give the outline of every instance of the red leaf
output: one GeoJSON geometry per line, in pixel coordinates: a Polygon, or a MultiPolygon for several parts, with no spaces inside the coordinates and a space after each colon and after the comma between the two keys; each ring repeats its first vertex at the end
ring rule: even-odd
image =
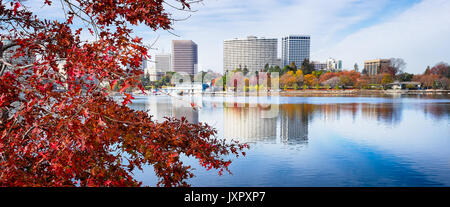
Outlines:
{"type": "Polygon", "coordinates": [[[14,5],[13,11],[15,16],[17,13],[17,9],[21,6],[19,2],[17,1],[14,5]]]}
{"type": "Polygon", "coordinates": [[[103,122],[101,118],[99,118],[98,123],[98,125],[103,126],[107,125],[105,124],[107,123],[103,122]]]}
{"type": "Polygon", "coordinates": [[[122,93],[130,86],[127,84],[125,84],[120,90],[119,92],[122,93]]]}

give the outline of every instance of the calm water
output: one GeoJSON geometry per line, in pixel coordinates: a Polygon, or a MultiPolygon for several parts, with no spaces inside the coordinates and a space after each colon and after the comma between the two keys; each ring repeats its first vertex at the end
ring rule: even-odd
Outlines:
{"type": "MultiPolygon", "coordinates": [[[[233,138],[250,144],[251,149],[247,151],[247,156],[235,159],[230,167],[233,174],[217,175],[217,171],[206,171],[193,159],[184,157],[186,163],[197,169],[193,173],[197,176],[187,181],[193,186],[450,186],[450,96],[371,97],[185,97],[151,96],[149,97],[136,97],[131,107],[140,110],[146,110],[158,120],[162,120],[164,116],[186,117],[191,123],[205,122],[217,128],[219,137],[233,138]],[[195,102],[200,108],[196,111],[190,107],[190,102],[195,102]]],[[[146,185],[154,186],[157,182],[152,167],[148,166],[143,171],[136,171],[134,175],[146,185]]]]}

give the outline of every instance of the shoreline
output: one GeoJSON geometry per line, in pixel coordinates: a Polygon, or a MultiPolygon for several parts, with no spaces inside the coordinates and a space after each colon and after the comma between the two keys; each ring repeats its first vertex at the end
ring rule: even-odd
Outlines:
{"type": "MultiPolygon", "coordinates": [[[[328,95],[352,95],[350,96],[359,95],[363,96],[368,95],[430,95],[450,95],[450,90],[431,90],[433,89],[425,90],[376,90],[354,89],[341,89],[337,90],[333,89],[302,89],[300,90],[290,90],[275,92],[258,92],[254,91],[246,92],[227,92],[223,91],[213,92],[187,93],[184,95],[199,95],[197,94],[206,95],[215,95],[234,96],[238,95],[247,96],[270,96],[276,94],[282,96],[305,96],[328,95]]],[[[145,95],[140,92],[133,92],[133,95],[145,95]]],[[[146,91],[149,96],[153,95],[150,91],[146,91]]],[[[117,92],[112,92],[112,94],[119,95],[117,92]]]]}

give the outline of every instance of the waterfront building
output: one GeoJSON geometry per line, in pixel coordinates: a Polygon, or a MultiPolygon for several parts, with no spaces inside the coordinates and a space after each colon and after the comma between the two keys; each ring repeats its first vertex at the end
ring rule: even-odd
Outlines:
{"type": "Polygon", "coordinates": [[[278,65],[280,61],[277,57],[277,52],[278,40],[275,38],[258,38],[254,36],[249,36],[244,39],[233,39],[224,41],[224,49],[223,54],[224,62],[224,72],[231,71],[239,68],[243,70],[245,67],[250,72],[260,71],[264,69],[265,65],[273,66],[278,65]]]}
{"type": "Polygon", "coordinates": [[[332,71],[341,71],[342,69],[342,61],[340,60],[336,60],[332,58],[329,58],[327,61],[327,70],[332,71]]]}
{"type": "Polygon", "coordinates": [[[171,71],[171,54],[167,53],[164,53],[160,54],[155,54],[155,69],[156,71],[165,73],[171,71]]]}
{"type": "Polygon", "coordinates": [[[156,68],[152,66],[151,66],[147,68],[145,72],[145,75],[148,75],[150,77],[150,81],[157,81],[161,79],[165,74],[166,76],[166,73],[164,72],[162,72],[158,70],[156,70],[156,68]]]}
{"type": "Polygon", "coordinates": [[[197,73],[198,61],[198,47],[196,43],[191,40],[173,40],[172,43],[172,61],[171,65],[172,69],[173,72],[182,73],[186,73],[192,75],[197,73]]]}
{"type": "Polygon", "coordinates": [[[327,63],[325,63],[317,61],[312,61],[311,63],[316,71],[325,70],[327,69],[327,63]]]}
{"type": "Polygon", "coordinates": [[[282,38],[282,67],[283,67],[292,63],[293,62],[299,67],[300,67],[305,59],[310,59],[310,36],[308,35],[290,35],[282,38]]]}
{"type": "Polygon", "coordinates": [[[376,59],[374,60],[368,60],[364,62],[364,69],[368,75],[372,76],[381,73],[381,68],[385,67],[389,67],[390,63],[390,60],[388,59],[376,59]]]}

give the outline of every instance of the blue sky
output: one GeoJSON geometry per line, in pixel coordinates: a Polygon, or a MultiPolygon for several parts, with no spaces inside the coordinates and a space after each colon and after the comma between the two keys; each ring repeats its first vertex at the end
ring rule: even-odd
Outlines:
{"type": "MultiPolygon", "coordinates": [[[[158,50],[151,50],[150,55],[162,52],[170,52],[172,39],[190,39],[198,44],[199,52],[199,70],[206,70],[211,69],[218,72],[222,72],[223,62],[223,40],[254,35],[261,37],[279,38],[291,34],[306,34],[311,35],[311,60],[324,61],[330,57],[343,60],[343,67],[351,69],[356,62],[362,68],[364,60],[380,58],[403,58],[407,64],[406,72],[422,73],[428,65],[432,66],[441,61],[450,63],[450,0],[205,0],[200,4],[193,5],[194,12],[181,12],[167,8],[173,12],[173,18],[181,19],[191,15],[187,20],[174,22],[172,32],[180,37],[175,36],[166,31],[153,31],[142,26],[136,28],[136,34],[144,38],[145,42],[152,43],[157,39],[155,46],[158,50]]],[[[61,15],[59,11],[51,11],[45,8],[38,11],[54,17],[61,15]]]]}

